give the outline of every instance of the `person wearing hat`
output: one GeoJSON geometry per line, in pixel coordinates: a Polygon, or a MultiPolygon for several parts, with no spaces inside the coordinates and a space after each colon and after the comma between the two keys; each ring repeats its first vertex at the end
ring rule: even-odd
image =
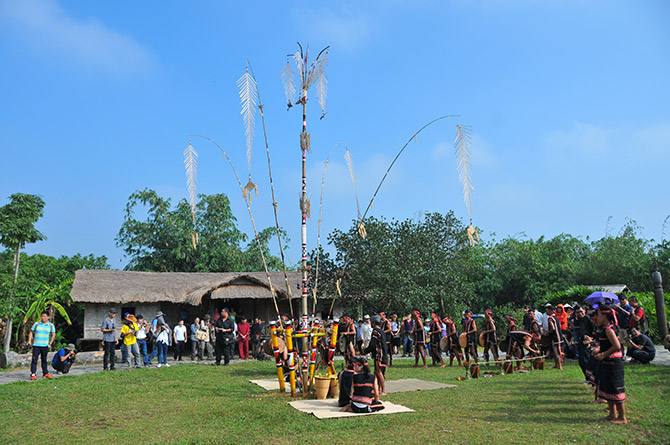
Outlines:
{"type": "Polygon", "coordinates": [[[128,351],[128,354],[126,362],[129,368],[131,367],[130,358],[130,354],[132,354],[134,358],[134,367],[137,368],[141,367],[139,346],[137,342],[136,334],[139,329],[135,315],[128,313],[124,313],[124,322],[120,334],[123,339],[123,343],[128,351]]]}
{"type": "Polygon", "coordinates": [[[207,360],[212,360],[214,351],[213,343],[213,339],[212,332],[213,328],[210,322],[212,317],[207,313],[200,322],[199,325],[199,330],[202,339],[199,343],[199,357],[204,358],[206,353],[207,360]]]}
{"type": "Polygon", "coordinates": [[[103,334],[103,345],[104,349],[103,364],[103,370],[115,370],[115,349],[118,342],[116,331],[116,325],[115,318],[118,311],[114,308],[109,308],[108,315],[104,320],[101,326],[101,331],[103,334]]]}
{"type": "Polygon", "coordinates": [[[69,372],[70,368],[76,359],[76,350],[74,344],[69,343],[54,354],[52,361],[52,366],[56,371],[58,373],[66,374],[69,372]]]}
{"type": "Polygon", "coordinates": [[[363,319],[363,324],[362,322],[360,329],[362,342],[362,348],[363,350],[367,349],[371,339],[372,333],[372,327],[370,323],[370,315],[365,315],[363,319]]]}

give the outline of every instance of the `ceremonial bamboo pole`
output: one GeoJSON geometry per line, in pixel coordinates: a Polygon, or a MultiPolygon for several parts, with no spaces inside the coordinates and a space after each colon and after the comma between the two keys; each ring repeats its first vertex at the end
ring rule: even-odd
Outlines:
{"type": "Polygon", "coordinates": [[[336,371],[334,365],[334,358],[335,350],[337,342],[337,337],[338,331],[339,319],[334,319],[329,348],[328,365],[328,375],[335,375],[336,371]]]}
{"type": "Polygon", "coordinates": [[[285,327],[285,339],[288,352],[289,366],[289,372],[290,386],[291,396],[295,397],[296,395],[295,367],[294,360],[294,355],[293,336],[291,322],[285,327]]]}
{"type": "MultiPolygon", "coordinates": [[[[426,128],[436,122],[446,118],[457,117],[460,115],[444,115],[446,116],[441,116],[427,123],[417,131],[416,131],[395,156],[379,183],[360,220],[361,221],[365,220],[369,211],[372,207],[373,203],[379,192],[386,178],[398,159],[412,140],[416,140],[417,135],[421,133],[426,128]]],[[[342,267],[339,272],[336,283],[337,291],[332,300],[328,316],[331,317],[333,310],[335,301],[337,296],[340,292],[340,284],[349,263],[351,254],[358,241],[359,237],[354,237],[353,241],[345,255],[342,267]]]]}
{"type": "Polygon", "coordinates": [[[318,340],[319,336],[318,330],[319,326],[315,322],[312,328],[310,347],[310,353],[309,376],[309,386],[312,387],[314,386],[314,375],[316,364],[316,356],[318,340]]]}
{"type": "Polygon", "coordinates": [[[283,371],[283,366],[279,350],[276,322],[272,321],[270,324],[271,328],[271,342],[276,363],[278,380],[279,384],[280,392],[283,393],[285,392],[285,385],[283,371]]]}

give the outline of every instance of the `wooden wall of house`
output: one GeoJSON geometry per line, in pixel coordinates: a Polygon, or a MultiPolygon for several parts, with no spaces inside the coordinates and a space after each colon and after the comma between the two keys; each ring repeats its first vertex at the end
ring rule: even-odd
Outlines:
{"type": "Polygon", "coordinates": [[[109,309],[113,307],[117,310],[116,323],[117,321],[117,329],[120,329],[123,323],[123,318],[124,310],[135,315],[142,314],[147,320],[152,320],[159,309],[159,303],[129,303],[121,305],[115,304],[85,303],[84,326],[84,339],[89,340],[102,340],[102,333],[100,329],[102,322],[108,315],[109,309]]]}

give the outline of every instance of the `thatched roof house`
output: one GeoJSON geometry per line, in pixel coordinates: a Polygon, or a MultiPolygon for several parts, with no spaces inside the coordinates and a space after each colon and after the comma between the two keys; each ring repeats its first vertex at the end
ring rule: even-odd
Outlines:
{"type": "MultiPolygon", "coordinates": [[[[85,303],[84,339],[101,339],[100,325],[111,307],[115,307],[120,314],[127,312],[144,315],[145,319],[152,320],[158,310],[164,312],[167,323],[173,325],[181,318],[191,321],[195,316],[213,315],[223,307],[228,307],[235,313],[268,320],[276,315],[265,272],[193,273],[166,273],[105,270],[77,270],[71,295],[75,302],[85,303]]],[[[280,311],[289,312],[287,292],[283,272],[271,272],[270,277],[276,292],[280,311]]],[[[300,297],[301,276],[300,272],[287,272],[293,300],[300,297]]],[[[294,301],[294,311],[299,306],[294,301]]]]}
{"type": "Polygon", "coordinates": [[[622,293],[630,293],[630,289],[624,284],[610,284],[606,285],[591,285],[585,286],[595,290],[599,290],[601,289],[606,292],[609,292],[617,294],[622,293]]]}

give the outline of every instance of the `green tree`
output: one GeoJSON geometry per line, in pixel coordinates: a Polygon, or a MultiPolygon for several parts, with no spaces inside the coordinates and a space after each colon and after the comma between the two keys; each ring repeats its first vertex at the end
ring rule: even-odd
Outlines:
{"type": "Polygon", "coordinates": [[[348,265],[340,286],[348,308],[354,312],[371,311],[383,308],[389,311],[401,312],[416,307],[453,313],[459,308],[470,303],[472,296],[472,290],[466,278],[470,254],[464,225],[454,216],[453,211],[446,214],[428,213],[422,219],[401,221],[370,218],[364,221],[368,237],[362,239],[356,228],[357,222],[346,233],[335,229],[327,238],[336,250],[335,258],[331,259],[330,255],[322,254],[319,279],[326,295],[334,295],[338,271],[342,268],[346,254],[351,249],[348,265]]]}
{"type": "Polygon", "coordinates": [[[47,238],[35,228],[35,224],[42,215],[45,203],[40,196],[27,194],[16,193],[9,196],[10,202],[0,208],[0,245],[5,247],[13,253],[13,263],[14,269],[12,289],[9,294],[8,305],[8,319],[3,348],[5,352],[9,350],[12,331],[15,307],[14,302],[15,288],[18,278],[21,255],[21,249],[28,243],[34,243],[47,238]]]}
{"type": "MultiPolygon", "coordinates": [[[[237,221],[232,213],[229,200],[225,194],[199,195],[199,200],[196,206],[196,219],[195,230],[198,235],[197,246],[193,245],[193,225],[190,207],[186,200],[180,200],[175,208],[171,208],[171,200],[160,197],[154,190],[146,189],[132,193],[126,206],[124,221],[116,238],[116,245],[122,248],[130,260],[125,270],[135,270],[165,272],[212,272],[258,270],[263,270],[256,241],[252,240],[244,250],[240,246],[248,237],[237,228],[237,221]],[[142,220],[136,218],[136,212],[147,216],[142,220]]],[[[275,270],[281,269],[281,261],[270,255],[268,244],[276,229],[266,229],[259,232],[259,238],[270,269],[275,270]]]]}
{"type": "Polygon", "coordinates": [[[627,285],[632,290],[636,292],[645,292],[653,290],[653,284],[650,275],[653,271],[653,253],[651,247],[651,243],[639,235],[640,227],[633,221],[629,221],[620,231],[616,237],[608,236],[593,242],[591,246],[592,252],[588,262],[586,262],[580,284],[609,284],[622,283],[627,285]]]}
{"type": "MultiPolygon", "coordinates": [[[[70,326],[63,317],[52,318],[58,333],[63,335],[68,341],[73,342],[83,334],[84,305],[80,303],[73,303],[69,295],[76,270],[83,269],[109,269],[105,256],[99,257],[77,254],[71,257],[63,256],[58,258],[41,254],[28,255],[22,252],[21,257],[21,272],[14,288],[16,317],[23,319],[35,301],[43,296],[48,288],[59,292],[49,292],[48,296],[66,310],[72,323],[70,326]]],[[[0,254],[0,296],[7,297],[12,290],[13,269],[12,264],[12,252],[3,250],[0,254]]],[[[25,335],[25,330],[28,326],[22,325],[20,329],[16,329],[17,333],[12,340],[17,345],[21,345],[25,335]]],[[[0,298],[4,302],[6,298],[0,298]]]]}

